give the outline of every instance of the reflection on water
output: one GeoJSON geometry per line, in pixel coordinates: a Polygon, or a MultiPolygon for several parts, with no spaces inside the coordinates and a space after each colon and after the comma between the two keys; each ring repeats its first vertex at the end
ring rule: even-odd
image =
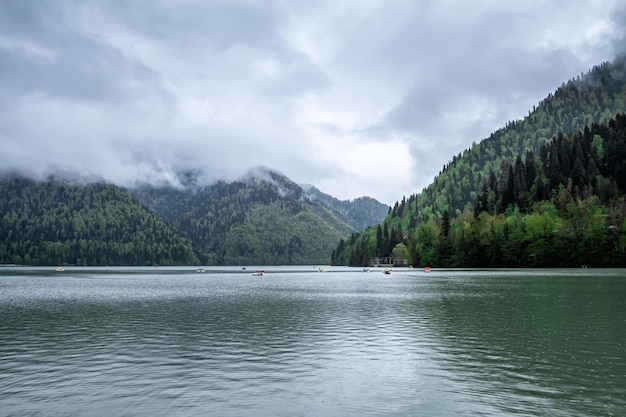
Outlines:
{"type": "Polygon", "coordinates": [[[624,342],[626,318],[626,295],[622,272],[616,271],[613,275],[583,276],[543,276],[515,277],[513,282],[509,275],[495,276],[488,280],[479,276],[459,282],[450,282],[447,289],[442,289],[447,295],[437,302],[439,313],[434,317],[446,354],[455,359],[445,363],[456,381],[472,381],[467,391],[475,394],[474,400],[492,402],[500,400],[502,411],[515,415],[519,409],[526,409],[529,415],[623,415],[626,405],[626,359],[624,342]]]}
{"type": "Polygon", "coordinates": [[[626,284],[623,270],[547,271],[395,271],[391,276],[348,269],[319,273],[306,267],[298,269],[279,268],[262,277],[225,269],[208,270],[205,275],[182,269],[68,269],[61,274],[42,269],[2,268],[0,276],[0,415],[148,415],[309,416],[378,415],[575,416],[626,415],[626,284]]]}

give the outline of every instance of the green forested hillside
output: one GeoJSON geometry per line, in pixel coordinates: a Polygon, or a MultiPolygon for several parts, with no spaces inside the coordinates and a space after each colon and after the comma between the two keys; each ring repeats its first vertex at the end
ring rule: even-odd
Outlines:
{"type": "Polygon", "coordinates": [[[380,223],[388,213],[389,207],[370,197],[361,197],[351,200],[340,200],[324,193],[312,186],[308,186],[305,190],[305,196],[313,202],[319,202],[340,215],[344,221],[353,227],[357,231],[366,229],[368,227],[380,223]]]}
{"type": "Polygon", "coordinates": [[[626,55],[621,55],[612,62],[603,64],[595,67],[587,73],[565,83],[552,94],[542,101],[522,120],[509,123],[505,127],[494,132],[491,136],[454,157],[431,184],[421,193],[418,203],[420,219],[427,221],[429,217],[438,218],[446,210],[451,213],[469,208],[476,197],[484,182],[488,181],[492,172],[497,174],[500,170],[503,159],[513,163],[517,156],[522,156],[529,150],[537,154],[543,145],[560,133],[566,135],[577,132],[594,123],[605,124],[618,114],[626,112],[626,55]]]}
{"type": "MultiPolygon", "coordinates": [[[[462,266],[485,266],[538,265],[545,266],[590,264],[624,266],[622,239],[624,227],[617,213],[623,208],[624,140],[619,131],[623,118],[612,119],[625,110],[626,94],[626,56],[620,56],[613,62],[597,66],[588,73],[564,84],[532,110],[524,120],[513,122],[453,158],[429,186],[420,194],[415,194],[395,205],[382,227],[373,227],[342,242],[333,253],[332,264],[366,265],[374,256],[388,256],[405,245],[410,263],[417,265],[462,266]],[[601,207],[601,211],[594,212],[603,219],[609,237],[602,236],[603,245],[590,249],[588,235],[583,239],[583,231],[569,236],[568,246],[550,239],[545,246],[529,244],[537,237],[530,232],[533,217],[524,218],[537,210],[547,216],[545,211],[550,205],[559,209],[548,215],[563,239],[572,228],[562,220],[566,220],[569,203],[601,207]],[[508,245],[513,245],[518,252],[515,256],[504,257],[508,245]],[[559,200],[564,188],[573,200],[566,203],[559,200]],[[565,152],[565,143],[572,140],[579,145],[565,152]],[[595,256],[599,247],[605,250],[602,257],[595,256]],[[567,255],[556,255],[555,250],[569,251],[567,255]],[[517,211],[519,215],[510,217],[506,214],[517,211]],[[518,235],[516,239],[510,235],[514,229],[518,235]],[[570,132],[581,133],[569,139],[570,132]],[[508,222],[497,223],[504,217],[508,222]],[[493,239],[485,239],[490,232],[493,239]],[[522,223],[513,225],[513,219],[522,223]],[[483,238],[478,242],[476,234],[483,238]]],[[[581,208],[580,215],[589,215],[581,208]]],[[[590,226],[578,225],[588,231],[590,226]]]]}
{"type": "Polygon", "coordinates": [[[55,265],[65,264],[88,265],[107,265],[198,264],[198,259],[189,240],[181,237],[175,230],[146,208],[121,187],[105,184],[77,185],[54,179],[43,182],[37,182],[15,175],[0,179],[0,264],[55,265]]]}
{"type": "MultiPolygon", "coordinates": [[[[16,175],[0,178],[0,264],[54,265],[59,264],[94,265],[198,264],[213,265],[327,264],[332,250],[340,240],[357,230],[349,224],[372,220],[381,221],[387,211],[386,206],[373,200],[340,202],[348,213],[339,213],[326,204],[310,200],[303,188],[278,173],[265,169],[255,169],[261,178],[253,177],[231,183],[221,182],[201,189],[193,188],[193,181],[184,189],[146,187],[130,190],[106,184],[81,185],[57,179],[41,182],[36,182],[16,175]]],[[[319,191],[318,197],[334,200],[319,191]]]]}
{"type": "Polygon", "coordinates": [[[196,191],[146,188],[133,191],[143,202],[196,244],[208,264],[261,265],[284,264],[327,264],[332,250],[340,240],[356,230],[326,206],[312,202],[304,197],[302,187],[273,172],[274,177],[269,181],[238,181],[231,183],[221,182],[196,191]]]}

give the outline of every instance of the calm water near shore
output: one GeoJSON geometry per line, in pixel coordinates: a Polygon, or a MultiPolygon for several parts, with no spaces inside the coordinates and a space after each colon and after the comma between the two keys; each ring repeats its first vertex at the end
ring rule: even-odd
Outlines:
{"type": "Polygon", "coordinates": [[[202,274],[191,268],[90,268],[68,267],[61,273],[52,268],[0,267],[0,416],[525,416],[626,416],[626,270],[432,270],[399,269],[386,276],[378,269],[328,268],[328,273],[305,267],[266,267],[266,276],[257,277],[236,267],[209,268],[202,274]]]}

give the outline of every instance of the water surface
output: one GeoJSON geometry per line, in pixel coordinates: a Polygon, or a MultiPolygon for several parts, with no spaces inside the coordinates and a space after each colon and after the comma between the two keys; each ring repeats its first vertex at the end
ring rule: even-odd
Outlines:
{"type": "Polygon", "coordinates": [[[0,415],[13,416],[352,416],[626,416],[626,270],[534,270],[506,271],[452,270],[442,271],[396,270],[390,275],[347,268],[330,268],[325,274],[312,267],[268,268],[263,278],[237,268],[209,268],[205,274],[190,268],[67,268],[60,273],[51,268],[15,268],[0,268],[0,415]]]}

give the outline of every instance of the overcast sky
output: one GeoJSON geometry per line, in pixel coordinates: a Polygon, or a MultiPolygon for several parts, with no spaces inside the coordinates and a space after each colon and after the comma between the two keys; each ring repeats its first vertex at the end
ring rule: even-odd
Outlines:
{"type": "Polygon", "coordinates": [[[511,120],[523,118],[529,109],[564,82],[623,52],[626,38],[626,3],[622,0],[492,0],[452,1],[384,0],[272,1],[148,0],[144,1],[0,0],[0,171],[14,170],[40,176],[57,171],[101,177],[124,186],[138,180],[162,182],[174,181],[176,171],[197,170],[206,182],[218,179],[233,180],[259,164],[279,171],[298,183],[312,184],[339,199],[368,195],[389,204],[422,190],[451,158],[511,120]]]}

